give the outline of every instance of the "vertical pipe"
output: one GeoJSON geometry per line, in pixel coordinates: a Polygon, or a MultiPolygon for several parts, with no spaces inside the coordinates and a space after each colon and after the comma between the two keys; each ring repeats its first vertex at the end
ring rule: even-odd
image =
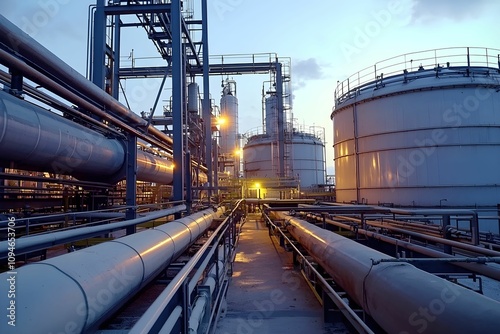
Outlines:
{"type": "MultiPolygon", "coordinates": [[[[450,215],[443,215],[443,231],[442,231],[444,239],[451,239],[450,224],[450,215]]],[[[444,244],[444,249],[443,249],[446,254],[452,254],[452,246],[450,245],[444,244]]]]}
{"type": "MultiPolygon", "coordinates": [[[[136,218],[136,183],[137,177],[136,173],[137,169],[137,137],[133,135],[128,135],[127,142],[127,148],[126,171],[126,205],[129,207],[126,211],[126,219],[128,220],[136,218]]],[[[127,227],[126,232],[127,235],[132,234],[136,232],[136,225],[127,227]]]]}
{"type": "Polygon", "coordinates": [[[500,204],[497,204],[497,208],[498,224],[498,232],[500,235],[500,204]]]}
{"type": "Polygon", "coordinates": [[[185,193],[186,198],[187,214],[191,214],[192,196],[192,173],[191,154],[188,150],[185,155],[186,177],[186,195],[185,193]]]}
{"type": "Polygon", "coordinates": [[[115,15],[114,18],[115,22],[114,23],[113,60],[113,69],[111,85],[111,93],[113,97],[117,100],[119,100],[119,80],[120,58],[121,31],[120,28],[120,15],[115,15]]]}
{"type": "Polygon", "coordinates": [[[214,164],[212,158],[212,140],[211,119],[210,100],[209,77],[209,57],[208,34],[208,15],[207,0],[202,0],[202,30],[203,60],[203,93],[202,116],[205,126],[205,156],[209,188],[208,189],[208,197],[210,197],[212,193],[214,164]]]}
{"type": "Polygon", "coordinates": [[[218,173],[219,169],[218,162],[218,148],[217,141],[214,137],[213,142],[213,153],[211,152],[211,156],[213,154],[214,166],[213,171],[213,186],[214,194],[218,194],[218,173]]]}
{"type": "Polygon", "coordinates": [[[23,76],[21,72],[20,73],[17,69],[11,68],[13,69],[10,69],[11,78],[10,87],[9,93],[15,96],[19,97],[22,95],[23,89],[23,76]]]}
{"type": "Polygon", "coordinates": [[[183,56],[181,22],[182,18],[181,9],[181,0],[172,0],[171,5],[172,56],[172,100],[173,122],[173,154],[175,167],[174,168],[173,193],[174,201],[180,201],[184,199],[184,159],[183,155],[184,151],[183,138],[183,93],[184,89],[183,70],[183,56]]]}
{"type": "Polygon", "coordinates": [[[355,176],[356,178],[355,182],[356,188],[356,199],[357,203],[359,203],[361,198],[360,189],[360,179],[359,162],[358,141],[358,132],[357,111],[357,103],[353,103],[353,119],[354,143],[355,165],[355,176]]]}
{"type": "MultiPolygon", "coordinates": [[[[5,179],[2,177],[0,177],[0,200],[3,200],[5,197],[5,179]]],[[[4,167],[0,167],[0,173],[5,173],[5,169],[4,167]]]]}
{"type": "Polygon", "coordinates": [[[96,10],[94,16],[94,25],[93,46],[92,51],[93,49],[91,68],[91,78],[92,82],[100,88],[104,90],[105,86],[105,67],[104,63],[105,51],[106,22],[106,16],[104,12],[105,0],[97,0],[96,10]]]}
{"type": "Polygon", "coordinates": [[[479,245],[479,232],[478,215],[476,211],[471,219],[471,240],[473,245],[479,245]]]}
{"type": "Polygon", "coordinates": [[[279,164],[278,175],[280,177],[285,177],[285,154],[284,150],[285,146],[284,125],[284,118],[283,97],[282,74],[282,64],[278,62],[278,59],[276,59],[276,88],[277,108],[278,142],[278,153],[279,157],[278,166],[279,164]]]}

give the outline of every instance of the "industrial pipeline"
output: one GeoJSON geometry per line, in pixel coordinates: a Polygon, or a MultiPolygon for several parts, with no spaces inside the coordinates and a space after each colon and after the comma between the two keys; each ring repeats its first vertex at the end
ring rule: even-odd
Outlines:
{"type": "Polygon", "coordinates": [[[275,213],[279,219],[284,219],[287,230],[349,295],[368,314],[388,333],[421,333],[425,331],[432,333],[470,333],[475,332],[488,333],[495,332],[500,326],[500,303],[484,296],[423,271],[407,263],[389,263],[385,262],[375,265],[374,260],[391,259],[391,257],[346,238],[297,218],[280,213],[275,213]]]}
{"type": "MultiPolygon", "coordinates": [[[[17,269],[15,273],[9,272],[0,274],[1,291],[9,291],[8,278],[14,276],[16,289],[15,304],[16,323],[15,333],[82,333],[95,330],[97,326],[151,281],[209,228],[213,220],[222,214],[222,209],[216,210],[211,208],[145,231],[43,261],[27,265],[17,269]]],[[[5,320],[0,325],[0,333],[11,333],[12,329],[5,320]]],[[[1,304],[4,311],[9,308],[9,298],[2,298],[1,304]]]]}

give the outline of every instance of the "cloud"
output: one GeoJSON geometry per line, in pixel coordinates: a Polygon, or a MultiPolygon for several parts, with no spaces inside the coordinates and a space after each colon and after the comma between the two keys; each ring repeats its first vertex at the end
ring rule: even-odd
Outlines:
{"type": "Polygon", "coordinates": [[[315,58],[308,58],[310,59],[302,60],[298,61],[293,64],[293,70],[292,72],[295,78],[314,80],[323,79],[323,74],[322,70],[320,66],[317,62],[315,58]]]}
{"type": "Polygon", "coordinates": [[[414,0],[412,11],[412,22],[417,23],[425,23],[445,18],[457,21],[461,21],[465,19],[479,17],[489,5],[496,5],[496,1],[488,0],[477,0],[473,1],[469,0],[455,0],[453,1],[449,0],[445,1],[433,0],[414,0]]]}
{"type": "Polygon", "coordinates": [[[293,92],[304,87],[307,85],[307,81],[314,80],[320,80],[325,78],[322,66],[320,66],[315,58],[308,58],[310,59],[301,60],[294,62],[292,66],[292,84],[293,92]]]}

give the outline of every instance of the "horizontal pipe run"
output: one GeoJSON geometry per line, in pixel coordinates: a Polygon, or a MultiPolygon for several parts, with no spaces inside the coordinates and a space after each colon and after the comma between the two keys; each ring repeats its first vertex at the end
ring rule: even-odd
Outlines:
{"type": "Polygon", "coordinates": [[[36,170],[66,174],[70,173],[79,178],[90,173],[101,181],[111,178],[120,171],[124,162],[124,147],[119,140],[107,138],[103,135],[11,95],[0,90],[0,150],[2,154],[0,161],[6,167],[30,170],[31,166],[35,166],[36,170]]]}
{"type": "MultiPolygon", "coordinates": [[[[199,228],[198,233],[176,220],[135,234],[22,267],[15,272],[0,274],[0,292],[6,297],[10,288],[8,278],[15,277],[16,293],[15,299],[16,311],[16,331],[20,333],[57,333],[64,332],[83,333],[92,332],[102,322],[152,280],[209,228],[213,220],[221,215],[221,210],[207,209],[189,216],[192,221],[196,221],[199,228]]],[[[3,320],[0,324],[0,333],[10,332],[11,327],[3,320]]],[[[1,309],[9,309],[9,298],[0,298],[1,309]]]]}
{"type": "MultiPolygon", "coordinates": [[[[378,240],[400,247],[431,257],[438,258],[455,258],[455,256],[409,242],[384,235],[379,233],[357,228],[356,233],[367,236],[376,240],[378,240]]],[[[500,269],[485,264],[483,265],[463,263],[453,263],[457,266],[488,277],[496,280],[500,280],[500,269]]],[[[329,219],[325,219],[326,223],[348,230],[352,230],[352,226],[329,219]]],[[[310,215],[317,220],[322,220],[322,217],[314,216],[310,215]]]]}
{"type": "MultiPolygon", "coordinates": [[[[110,233],[131,226],[162,218],[172,214],[186,210],[186,205],[179,205],[172,208],[162,210],[148,214],[147,216],[125,221],[90,227],[85,227],[64,231],[57,231],[49,233],[29,236],[16,239],[16,255],[47,249],[54,246],[62,244],[85,239],[101,235],[105,233],[110,233]]],[[[8,241],[0,241],[0,259],[5,259],[8,255],[8,241]]]]}
{"type": "MultiPolygon", "coordinates": [[[[109,126],[73,108],[71,108],[63,104],[63,103],[52,96],[26,83],[23,83],[23,92],[39,101],[60,111],[67,113],[101,129],[106,132],[112,134],[117,137],[122,136],[122,134],[109,126]]],[[[3,71],[0,71],[0,80],[4,82],[8,85],[10,85],[11,75],[3,71]]]]}
{"type": "MultiPolygon", "coordinates": [[[[392,231],[431,241],[435,243],[447,245],[477,253],[489,256],[493,256],[496,257],[500,256],[500,252],[477,246],[465,243],[447,239],[423,233],[412,231],[394,226],[390,223],[388,224],[384,222],[375,221],[371,220],[364,220],[367,225],[386,229],[392,231]]],[[[336,216],[336,218],[341,219],[349,220],[357,223],[361,223],[361,220],[356,218],[341,216],[336,216]]],[[[439,226],[435,226],[433,227],[440,228],[439,226]]]]}
{"type": "MultiPolygon", "coordinates": [[[[198,251],[179,272],[175,277],[160,294],[129,332],[129,334],[150,333],[157,332],[156,328],[161,321],[162,312],[166,309],[176,294],[190,277],[190,273],[195,269],[211,245],[219,243],[222,239],[229,228],[230,218],[243,201],[241,199],[234,207],[233,212],[222,222],[198,251]]],[[[215,248],[213,246],[210,252],[212,252],[215,248]]],[[[192,291],[188,291],[190,294],[192,291]]]]}
{"type": "Polygon", "coordinates": [[[391,259],[391,257],[336,234],[294,217],[281,214],[277,217],[284,219],[288,230],[309,253],[356,302],[388,333],[422,333],[425,329],[430,333],[452,333],[493,332],[500,327],[500,303],[477,293],[420,270],[409,264],[403,263],[385,263],[373,266],[372,259],[391,259]],[[426,315],[432,317],[432,322],[426,315]]]}
{"type": "MultiPolygon", "coordinates": [[[[245,201],[248,204],[293,204],[306,203],[310,203],[312,204],[316,201],[313,199],[270,199],[272,198],[264,199],[250,198],[246,198],[245,201]]],[[[296,209],[295,207],[292,209],[296,209]]],[[[280,208],[275,208],[278,209],[280,208]]]]}
{"type": "Polygon", "coordinates": [[[432,258],[406,258],[386,259],[374,260],[372,261],[373,265],[377,265],[377,264],[390,262],[393,263],[402,262],[406,263],[419,262],[439,262],[452,263],[456,262],[477,263],[489,263],[487,262],[496,263],[500,263],[500,257],[482,257],[470,258],[439,258],[438,259],[432,258]]]}
{"type": "MultiPolygon", "coordinates": [[[[121,140],[108,138],[103,135],[32,104],[0,91],[0,149],[3,153],[0,159],[0,164],[7,167],[52,172],[59,174],[69,174],[79,179],[87,179],[116,182],[124,178],[125,153],[124,144],[121,140]]],[[[164,184],[170,184],[173,179],[173,164],[170,160],[153,155],[143,151],[137,151],[137,176],[139,180],[164,184]]]]}
{"type": "Polygon", "coordinates": [[[352,208],[356,210],[353,212],[364,213],[368,211],[376,213],[388,213],[398,215],[412,216],[419,215],[432,216],[455,215],[465,215],[474,216],[478,214],[475,210],[467,209],[450,209],[446,208],[434,209],[430,208],[422,209],[415,209],[395,208],[382,206],[368,205],[354,205],[338,203],[324,202],[319,202],[319,206],[302,206],[300,207],[319,208],[323,208],[325,212],[331,212],[331,210],[346,208],[352,208]]]}
{"type": "Polygon", "coordinates": [[[17,58],[5,51],[0,49],[0,61],[6,65],[15,68],[19,71],[26,77],[51,91],[57,92],[58,95],[67,100],[71,101],[82,109],[86,110],[95,115],[115,125],[129,133],[137,136],[138,137],[167,151],[171,151],[170,145],[165,145],[161,140],[157,140],[134,128],[125,122],[116,118],[79,96],[58,84],[49,78],[38,72],[17,58]]]}
{"type": "Polygon", "coordinates": [[[489,249],[447,239],[433,236],[411,231],[374,221],[365,221],[368,225],[382,228],[396,232],[420,238],[437,243],[447,245],[477,253],[489,256],[497,257],[500,256],[500,252],[494,251],[489,249]]]}
{"type": "Polygon", "coordinates": [[[340,295],[332,288],[331,283],[326,281],[322,274],[320,274],[316,268],[302,253],[292,241],[290,240],[288,235],[284,233],[282,229],[277,227],[269,217],[270,216],[265,215],[267,222],[276,230],[278,230],[281,235],[294,250],[298,256],[302,258],[303,263],[315,274],[317,280],[322,284],[325,291],[338,308],[343,314],[355,329],[359,333],[373,334],[374,333],[348,304],[346,300],[342,299],[340,295]]]}
{"type": "Polygon", "coordinates": [[[95,85],[56,56],[31,37],[9,21],[4,17],[0,15],[0,41],[7,47],[30,63],[34,67],[51,77],[81,97],[85,97],[96,105],[103,106],[120,118],[137,127],[143,128],[158,139],[171,145],[173,142],[171,138],[150,124],[148,127],[148,122],[139,116],[135,114],[103,90],[95,85]]]}

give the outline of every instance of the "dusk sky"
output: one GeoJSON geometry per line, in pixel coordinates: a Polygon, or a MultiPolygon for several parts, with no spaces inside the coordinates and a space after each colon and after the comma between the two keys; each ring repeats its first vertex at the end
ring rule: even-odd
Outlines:
{"type": "MultiPolygon", "coordinates": [[[[209,46],[211,55],[274,53],[281,57],[290,57],[292,62],[293,114],[299,124],[321,126],[326,129],[326,138],[328,174],[333,174],[333,134],[330,116],[334,102],[334,92],[337,82],[344,80],[358,71],[385,59],[407,53],[446,47],[475,47],[500,48],[497,27],[500,2],[495,0],[470,0],[326,1],[305,2],[278,0],[209,0],[209,46]]],[[[86,63],[87,27],[88,7],[94,0],[0,0],[1,14],[28,33],[48,49],[81,73],[85,75],[86,63]]],[[[269,75],[245,75],[233,77],[238,86],[240,132],[244,133],[261,125],[261,91],[263,82],[269,79],[269,75]]],[[[131,36],[121,45],[125,63],[133,48],[135,58],[158,56],[142,29],[135,29],[123,37],[131,36]]],[[[142,89],[133,91],[136,83],[126,82],[125,86],[135,113],[152,107],[160,81],[156,80],[151,84],[142,84],[142,89]]],[[[220,84],[223,78],[219,76],[211,79],[211,95],[218,103],[221,89],[220,84]]],[[[161,100],[168,100],[171,92],[167,87],[161,100]]],[[[198,1],[184,1],[188,5],[198,1]]]]}

